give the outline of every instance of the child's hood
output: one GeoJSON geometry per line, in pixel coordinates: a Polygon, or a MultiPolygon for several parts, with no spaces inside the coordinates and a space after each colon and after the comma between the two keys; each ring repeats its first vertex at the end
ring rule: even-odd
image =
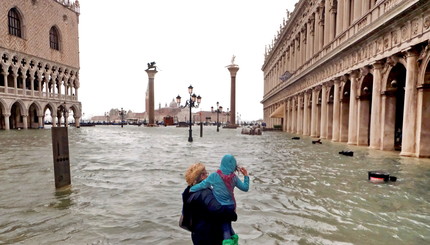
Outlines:
{"type": "Polygon", "coordinates": [[[233,155],[228,154],[224,156],[221,161],[220,170],[224,173],[222,174],[228,175],[232,173],[236,170],[237,165],[236,160],[233,155]]]}

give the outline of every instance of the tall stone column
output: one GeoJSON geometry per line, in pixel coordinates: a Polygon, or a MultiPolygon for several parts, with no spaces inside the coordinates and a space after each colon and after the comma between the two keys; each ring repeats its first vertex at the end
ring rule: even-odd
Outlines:
{"type": "Polygon", "coordinates": [[[321,29],[320,22],[320,12],[319,7],[318,7],[315,13],[315,17],[314,24],[315,28],[314,35],[314,44],[313,55],[319,52],[320,48],[320,27],[321,29]]]}
{"type": "Polygon", "coordinates": [[[418,102],[417,109],[418,107],[417,122],[417,138],[416,157],[430,157],[430,136],[429,138],[430,132],[430,82],[424,82],[418,89],[418,102]]]}
{"type": "Polygon", "coordinates": [[[28,129],[28,115],[27,114],[23,114],[22,116],[23,122],[23,129],[28,129]]]}
{"type": "Polygon", "coordinates": [[[11,114],[9,113],[3,113],[3,115],[5,123],[5,130],[9,130],[10,129],[10,125],[9,120],[11,114]]]}
{"type": "Polygon", "coordinates": [[[322,92],[321,90],[322,95],[321,100],[322,98],[321,105],[321,122],[320,127],[321,125],[320,134],[320,138],[325,139],[327,138],[327,88],[325,84],[323,84],[322,87],[322,92]]]}
{"type": "Polygon", "coordinates": [[[351,8],[351,2],[349,0],[345,0],[344,5],[344,13],[342,22],[342,31],[344,31],[349,28],[351,16],[352,15],[354,14],[350,12],[351,8]]]}
{"type": "Polygon", "coordinates": [[[414,156],[416,152],[415,147],[416,132],[417,98],[417,92],[416,87],[418,76],[418,65],[417,61],[419,53],[414,50],[407,51],[407,56],[405,93],[404,108],[403,117],[402,140],[402,144],[401,151],[400,155],[405,156],[414,156]]]}
{"type": "Polygon", "coordinates": [[[234,63],[234,57],[233,55],[232,64],[228,65],[227,68],[229,70],[231,79],[231,87],[230,106],[230,123],[229,127],[237,128],[236,121],[236,95],[236,76],[238,69],[239,71],[239,66],[235,64],[234,63]]]}
{"type": "Polygon", "coordinates": [[[354,16],[353,20],[355,21],[359,19],[362,15],[362,3],[365,1],[355,0],[354,3],[354,16]]]}
{"type": "Polygon", "coordinates": [[[155,65],[154,67],[150,67],[144,71],[148,72],[147,73],[148,77],[148,90],[149,94],[148,105],[149,108],[146,108],[146,109],[148,113],[148,126],[150,127],[155,126],[154,109],[155,111],[154,104],[154,79],[157,72],[155,65]]]}
{"type": "Polygon", "coordinates": [[[310,60],[313,56],[315,54],[314,47],[315,28],[315,19],[313,14],[309,20],[308,24],[309,28],[308,27],[309,32],[308,39],[309,37],[308,44],[308,60],[310,60]]]}
{"type": "Polygon", "coordinates": [[[373,78],[372,101],[371,107],[370,132],[370,143],[369,147],[373,149],[379,149],[381,145],[381,97],[382,75],[382,70],[383,66],[381,62],[377,62],[373,64],[374,71],[373,78]]]}
{"type": "Polygon", "coordinates": [[[290,132],[291,130],[291,115],[290,111],[291,103],[291,99],[289,99],[287,100],[286,113],[287,111],[286,126],[287,124],[286,132],[290,132]]]}
{"type": "Polygon", "coordinates": [[[335,5],[331,5],[330,8],[330,21],[329,19],[330,25],[330,31],[328,39],[328,43],[335,39],[336,33],[336,16],[337,10],[335,5]]]}
{"type": "Polygon", "coordinates": [[[352,145],[356,145],[357,143],[357,90],[357,81],[358,73],[357,71],[353,71],[350,75],[350,95],[349,112],[349,116],[348,137],[348,144],[352,145]]]}
{"type": "Polygon", "coordinates": [[[301,107],[302,103],[302,95],[300,94],[298,95],[297,96],[298,100],[297,107],[297,129],[296,133],[298,134],[302,134],[303,132],[303,115],[301,107]]]}
{"type": "Polygon", "coordinates": [[[5,83],[5,93],[8,93],[8,84],[7,73],[3,71],[0,73],[3,75],[5,83]]]}
{"type": "Polygon", "coordinates": [[[312,99],[311,116],[311,137],[317,137],[317,120],[318,122],[317,115],[318,117],[317,110],[317,90],[318,89],[314,88],[312,90],[312,99]]]}
{"type": "Polygon", "coordinates": [[[330,1],[325,1],[325,5],[324,14],[325,18],[324,23],[325,28],[324,35],[323,47],[328,44],[330,40],[331,29],[331,25],[330,21],[331,19],[330,14],[331,16],[330,5],[330,1]]]}
{"type": "Polygon", "coordinates": [[[43,116],[38,116],[38,128],[43,128],[43,116]]]}
{"type": "Polygon", "coordinates": [[[339,78],[336,78],[334,81],[334,96],[333,115],[333,122],[332,137],[332,141],[336,142],[339,141],[340,121],[340,107],[339,88],[340,82],[339,78]]]}
{"type": "Polygon", "coordinates": [[[337,5],[337,9],[336,26],[336,36],[342,33],[343,31],[343,27],[344,9],[344,1],[346,0],[338,0],[337,5]]]}
{"type": "Polygon", "coordinates": [[[18,75],[14,70],[13,72],[14,86],[15,93],[17,96],[18,92],[18,83],[17,81],[18,75]]]}
{"type": "Polygon", "coordinates": [[[297,132],[296,128],[297,130],[297,101],[296,103],[297,99],[297,96],[295,96],[295,99],[293,96],[292,102],[292,106],[291,110],[292,116],[292,124],[291,133],[295,133],[297,132]]]}
{"type": "Polygon", "coordinates": [[[308,124],[309,120],[308,115],[308,96],[309,98],[308,93],[309,92],[305,92],[304,95],[304,105],[303,122],[303,135],[309,135],[308,128],[309,130],[308,124]]]}

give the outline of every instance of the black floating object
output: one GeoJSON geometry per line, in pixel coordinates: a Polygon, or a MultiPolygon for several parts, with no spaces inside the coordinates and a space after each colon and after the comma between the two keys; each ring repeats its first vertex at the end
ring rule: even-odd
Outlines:
{"type": "Polygon", "coordinates": [[[354,152],[353,154],[353,151],[342,151],[338,153],[346,156],[353,156],[354,152]]]}
{"type": "Polygon", "coordinates": [[[292,137],[293,140],[300,140],[300,137],[292,137]]]}
{"type": "MultiPolygon", "coordinates": [[[[388,182],[390,180],[390,176],[389,173],[381,171],[368,171],[368,180],[370,180],[372,182],[388,182]]],[[[393,176],[396,180],[397,178],[393,176]]]]}
{"type": "Polygon", "coordinates": [[[321,139],[317,139],[319,140],[312,141],[312,144],[322,144],[321,139]]]}
{"type": "Polygon", "coordinates": [[[398,177],[392,176],[389,177],[390,181],[395,182],[396,182],[397,178],[398,177]]]}

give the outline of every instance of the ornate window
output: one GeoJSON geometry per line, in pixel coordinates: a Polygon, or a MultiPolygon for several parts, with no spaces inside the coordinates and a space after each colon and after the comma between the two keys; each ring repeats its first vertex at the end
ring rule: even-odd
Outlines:
{"type": "Polygon", "coordinates": [[[52,27],[51,28],[49,34],[50,48],[57,50],[59,50],[59,37],[57,28],[54,26],[52,27]]]}
{"type": "Polygon", "coordinates": [[[12,35],[19,37],[22,37],[21,24],[21,19],[19,14],[16,8],[13,8],[9,11],[8,16],[8,20],[9,34],[12,35]]]}

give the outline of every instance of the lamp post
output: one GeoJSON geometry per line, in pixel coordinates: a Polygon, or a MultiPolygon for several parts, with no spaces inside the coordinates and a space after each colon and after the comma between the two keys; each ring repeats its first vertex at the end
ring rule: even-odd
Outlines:
{"type": "Polygon", "coordinates": [[[217,132],[219,132],[219,123],[220,125],[219,120],[219,115],[222,111],[222,106],[219,106],[219,102],[215,103],[217,104],[217,108],[215,112],[217,113],[217,132]]]}
{"type": "Polygon", "coordinates": [[[124,115],[124,111],[122,107],[121,110],[119,114],[120,114],[121,120],[121,128],[123,128],[124,115]]]}
{"type": "Polygon", "coordinates": [[[181,97],[179,95],[176,97],[176,101],[178,105],[180,108],[184,108],[189,107],[189,135],[188,142],[192,142],[193,141],[192,134],[192,109],[193,107],[198,108],[199,105],[201,101],[201,97],[194,94],[193,93],[193,87],[190,85],[188,88],[188,92],[190,96],[189,100],[187,100],[185,105],[184,106],[180,106],[181,101],[181,97]]]}

